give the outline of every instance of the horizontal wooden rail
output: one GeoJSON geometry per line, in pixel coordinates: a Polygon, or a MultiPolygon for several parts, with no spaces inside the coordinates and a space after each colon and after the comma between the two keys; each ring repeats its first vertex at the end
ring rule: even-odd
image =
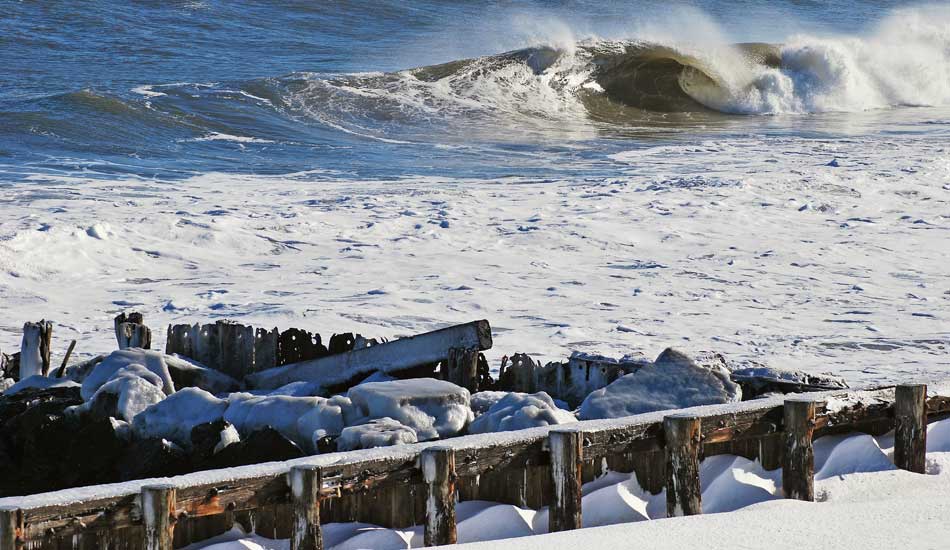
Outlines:
{"type": "MultiPolygon", "coordinates": [[[[312,456],[285,462],[208,471],[167,478],[144,480],[0,499],[0,548],[13,535],[21,542],[143,525],[142,492],[147,485],[166,484],[175,487],[174,514],[191,518],[258,509],[267,505],[296,503],[287,481],[291,468],[302,468],[319,471],[314,493],[325,499],[403,484],[422,484],[432,479],[442,480],[445,475],[423,477],[420,459],[425,450],[439,446],[441,452],[453,451],[452,479],[473,477],[511,467],[550,464],[550,432],[567,428],[579,434],[579,455],[587,463],[613,455],[665,449],[664,420],[671,410],[612,420],[582,421],[573,424],[491,434],[472,435],[440,441],[312,456]],[[15,535],[10,534],[10,517],[16,517],[15,535]]],[[[727,405],[696,407],[674,412],[698,419],[703,444],[751,439],[785,432],[784,396],[727,405]]],[[[804,394],[816,401],[814,420],[807,421],[815,436],[861,430],[871,426],[894,421],[895,388],[881,388],[876,390],[804,394]]],[[[926,399],[925,408],[928,421],[950,416],[950,397],[937,396],[926,399]]],[[[562,493],[563,506],[573,506],[574,498],[562,493]]],[[[580,509],[575,520],[566,520],[565,528],[580,524],[580,509]]],[[[570,479],[563,484],[573,494],[577,480],[570,479]]],[[[802,455],[796,464],[807,464],[808,456],[802,455]]],[[[571,466],[559,470],[576,475],[571,466]]],[[[301,539],[312,540],[311,535],[301,533],[301,539]]],[[[313,510],[303,510],[301,514],[312,516],[313,510]]],[[[906,448],[921,448],[918,441],[906,448]]],[[[904,431],[919,435],[919,429],[904,431]]],[[[565,450],[563,442],[556,447],[565,450]]]]}

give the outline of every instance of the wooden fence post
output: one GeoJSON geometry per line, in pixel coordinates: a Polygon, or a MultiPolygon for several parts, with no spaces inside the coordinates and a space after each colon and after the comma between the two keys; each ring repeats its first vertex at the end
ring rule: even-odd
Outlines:
{"type": "Polygon", "coordinates": [[[815,425],[816,405],[814,401],[789,399],[784,401],[784,420],[785,440],[782,479],[785,498],[807,501],[814,501],[814,463],[813,436],[815,425]]]}
{"type": "Polygon", "coordinates": [[[701,514],[701,489],[699,473],[699,458],[701,439],[701,417],[686,415],[672,415],[664,418],[663,423],[665,442],[667,506],[667,517],[674,517],[701,514]]]}
{"type": "Polygon", "coordinates": [[[926,403],[927,385],[898,385],[895,392],[895,419],[896,423],[895,436],[894,461],[896,466],[901,469],[918,473],[925,473],[926,463],[926,438],[927,434],[926,403]]]}
{"type": "Polygon", "coordinates": [[[294,528],[291,539],[291,550],[323,550],[323,541],[320,514],[320,491],[322,484],[322,470],[317,466],[309,466],[295,466],[291,468],[289,475],[293,504],[294,528]]]}
{"type": "Polygon", "coordinates": [[[549,532],[578,529],[582,527],[582,488],[583,432],[578,430],[560,429],[549,432],[549,444],[551,460],[551,474],[554,488],[553,499],[549,512],[549,532]]]}
{"type": "Polygon", "coordinates": [[[19,525],[19,520],[20,512],[18,508],[12,507],[0,507],[0,550],[17,550],[17,532],[19,525]]]}
{"type": "Polygon", "coordinates": [[[452,544],[457,542],[456,518],[455,511],[456,489],[455,458],[454,449],[447,447],[430,447],[423,450],[420,457],[421,467],[428,491],[428,497],[426,503],[426,520],[424,532],[424,546],[434,546],[452,544]]]}
{"type": "Polygon", "coordinates": [[[43,320],[37,323],[30,322],[24,323],[21,345],[20,366],[20,381],[30,376],[40,374],[47,377],[50,367],[50,354],[52,331],[52,322],[43,320]]]}
{"type": "Polygon", "coordinates": [[[176,503],[176,488],[172,485],[151,485],[143,487],[141,491],[142,511],[144,525],[145,543],[145,550],[173,550],[174,518],[176,503]]]}

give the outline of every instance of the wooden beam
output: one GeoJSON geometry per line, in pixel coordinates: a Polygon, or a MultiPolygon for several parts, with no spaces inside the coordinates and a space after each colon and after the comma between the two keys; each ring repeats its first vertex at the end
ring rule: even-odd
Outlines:
{"type": "Polygon", "coordinates": [[[20,525],[19,519],[21,515],[20,510],[15,507],[0,507],[0,550],[18,550],[18,533],[20,525]]]}
{"type": "Polygon", "coordinates": [[[901,469],[917,473],[925,473],[926,464],[927,408],[926,401],[927,385],[898,385],[895,392],[895,420],[896,424],[895,435],[894,461],[896,466],[901,469]]]}
{"type": "Polygon", "coordinates": [[[457,540],[455,505],[456,499],[456,488],[455,455],[453,449],[446,447],[431,447],[421,451],[420,462],[424,480],[427,486],[428,496],[426,503],[426,521],[424,529],[424,545],[428,547],[451,544],[455,544],[457,540]]]}
{"type": "Polygon", "coordinates": [[[666,416],[663,421],[665,439],[667,482],[666,492],[668,517],[675,517],[701,514],[701,490],[699,472],[699,459],[701,440],[701,417],[684,414],[666,416]]]}
{"type": "Polygon", "coordinates": [[[376,371],[395,372],[423,365],[436,363],[447,359],[451,348],[459,348],[483,350],[490,349],[492,344],[490,324],[483,320],[454,326],[427,333],[404,338],[322,358],[290,364],[250,375],[246,379],[251,387],[261,389],[273,389],[295,381],[308,380],[320,381],[328,386],[341,385],[376,371]]]}
{"type": "Polygon", "coordinates": [[[289,473],[289,481],[293,504],[294,526],[291,538],[291,550],[323,550],[323,542],[320,513],[320,490],[322,483],[322,472],[320,467],[314,466],[294,466],[289,473]]]}
{"type": "Polygon", "coordinates": [[[816,402],[809,400],[785,400],[784,409],[785,444],[782,476],[783,480],[783,491],[786,498],[808,501],[814,501],[814,464],[813,435],[815,426],[816,402]]]}
{"type": "Polygon", "coordinates": [[[549,443],[551,459],[551,475],[554,489],[552,502],[549,513],[549,532],[578,529],[582,528],[582,474],[584,433],[578,430],[568,429],[558,429],[549,433],[549,443]]]}
{"type": "Polygon", "coordinates": [[[145,542],[144,546],[145,550],[173,550],[173,541],[176,500],[176,486],[167,485],[150,485],[142,488],[141,495],[145,542]]]}

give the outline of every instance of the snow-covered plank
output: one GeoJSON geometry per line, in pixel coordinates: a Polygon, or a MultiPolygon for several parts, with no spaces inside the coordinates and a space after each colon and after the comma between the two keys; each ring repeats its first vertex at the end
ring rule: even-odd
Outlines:
{"type": "Polygon", "coordinates": [[[491,348],[492,342],[490,324],[485,320],[480,320],[367,347],[344,353],[286,365],[253,374],[245,378],[251,387],[262,389],[273,389],[295,381],[318,381],[326,387],[342,385],[375,371],[394,372],[446,360],[452,348],[487,350],[491,348]]]}

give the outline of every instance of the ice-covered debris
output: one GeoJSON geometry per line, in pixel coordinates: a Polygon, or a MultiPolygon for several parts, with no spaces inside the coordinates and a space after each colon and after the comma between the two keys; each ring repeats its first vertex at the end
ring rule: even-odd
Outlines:
{"type": "Polygon", "coordinates": [[[106,382],[98,387],[94,394],[84,403],[76,407],[76,412],[91,413],[96,416],[113,417],[130,422],[137,415],[149,407],[163,400],[166,396],[162,388],[163,380],[152,371],[141,365],[133,363],[118,368],[106,382]]]}
{"type": "Polygon", "coordinates": [[[338,450],[343,451],[414,443],[418,441],[416,432],[410,427],[402,424],[398,421],[388,417],[384,417],[371,420],[363,424],[347,427],[343,429],[337,442],[338,450]]]}
{"type": "Polygon", "coordinates": [[[191,446],[191,431],[195,426],[222,418],[229,404],[226,400],[217,398],[210,393],[198,388],[189,387],[182,389],[158,403],[149,407],[137,415],[132,421],[133,432],[137,438],[165,438],[186,449],[191,446]]]}
{"type": "Polygon", "coordinates": [[[578,419],[570,412],[559,409],[549,395],[544,392],[529,394],[513,392],[506,395],[493,404],[488,411],[475,419],[469,427],[469,433],[489,433],[515,430],[574,422],[578,419]]]}
{"type": "Polygon", "coordinates": [[[236,427],[242,437],[267,427],[271,427],[303,449],[310,447],[310,434],[298,431],[298,419],[320,405],[326,398],[314,397],[297,397],[282,395],[273,395],[257,396],[245,393],[236,393],[229,396],[229,405],[224,415],[224,419],[236,427]]]}
{"type": "Polygon", "coordinates": [[[282,395],[296,397],[308,397],[319,396],[325,391],[319,382],[305,381],[295,381],[280,387],[274,390],[265,392],[266,395],[282,395]]]}
{"type": "Polygon", "coordinates": [[[470,394],[466,389],[446,381],[429,378],[416,378],[412,379],[362,384],[349,389],[348,395],[363,416],[373,419],[389,417],[413,429],[419,440],[423,441],[454,436],[464,429],[473,418],[473,414],[469,406],[470,394]]]}
{"type": "Polygon", "coordinates": [[[217,395],[235,391],[241,389],[241,383],[230,376],[201,364],[191,359],[172,354],[163,356],[175,388],[180,389],[186,387],[197,387],[217,395]]]}
{"type": "Polygon", "coordinates": [[[172,379],[162,353],[155,351],[132,348],[115,351],[98,363],[82,382],[81,396],[85,400],[90,400],[100,387],[112,378],[117,371],[129,365],[136,364],[141,366],[153,373],[160,379],[161,383],[160,387],[166,395],[171,395],[175,390],[172,379]]]}
{"type": "Polygon", "coordinates": [[[67,379],[46,377],[40,374],[31,376],[14,383],[13,379],[6,379],[0,380],[0,391],[5,395],[12,395],[26,389],[45,389],[55,387],[79,387],[77,383],[67,379]],[[9,381],[9,386],[5,387],[5,381],[9,381]]]}
{"type": "Polygon", "coordinates": [[[339,436],[343,430],[345,426],[356,424],[363,419],[360,412],[353,404],[349,397],[343,396],[335,396],[330,398],[321,398],[313,408],[298,419],[297,429],[302,438],[306,438],[309,445],[301,446],[317,453],[319,440],[328,436],[339,436]]]}
{"type": "Polygon", "coordinates": [[[755,363],[751,363],[732,370],[731,379],[742,386],[747,398],[775,392],[787,393],[843,389],[849,387],[843,378],[829,374],[812,374],[800,371],[779,369],[755,363]]]}
{"type": "Polygon", "coordinates": [[[359,383],[362,384],[377,382],[383,382],[392,381],[396,380],[396,378],[385,373],[380,371],[377,371],[372,374],[359,383]]]}
{"type": "Polygon", "coordinates": [[[470,406],[474,413],[476,418],[485,413],[494,405],[503,398],[511,393],[506,391],[482,391],[471,395],[470,406]]]}
{"type": "Polygon", "coordinates": [[[741,400],[741,388],[731,380],[729,370],[717,365],[708,367],[699,365],[683,353],[667,348],[652,365],[620,378],[606,387],[591,393],[582,403],[579,416],[581,420],[612,418],[618,418],[647,412],[703,405],[736,402],[741,400]]]}

